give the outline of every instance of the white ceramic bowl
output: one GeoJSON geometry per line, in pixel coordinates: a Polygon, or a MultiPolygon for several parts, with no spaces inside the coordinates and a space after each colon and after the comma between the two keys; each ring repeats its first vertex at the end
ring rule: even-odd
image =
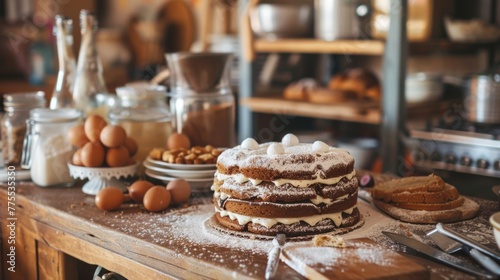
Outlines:
{"type": "Polygon", "coordinates": [[[341,139],[337,141],[337,147],[347,150],[355,159],[354,169],[360,169],[369,170],[375,162],[379,145],[377,140],[372,138],[352,138],[350,139],[341,139]]]}
{"type": "Polygon", "coordinates": [[[442,97],[443,89],[442,77],[439,75],[421,72],[408,75],[406,79],[405,90],[405,95],[407,103],[413,104],[418,103],[430,102],[438,100],[442,97]]]}
{"type": "Polygon", "coordinates": [[[499,248],[500,250],[500,212],[497,212],[490,216],[489,221],[490,223],[493,227],[493,232],[497,245],[499,248]]]}

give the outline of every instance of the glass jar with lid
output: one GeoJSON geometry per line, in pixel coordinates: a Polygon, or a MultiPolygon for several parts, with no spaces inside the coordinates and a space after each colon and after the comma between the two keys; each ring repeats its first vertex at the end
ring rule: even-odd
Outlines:
{"type": "Polygon", "coordinates": [[[22,93],[4,94],[4,107],[5,113],[2,118],[1,125],[2,153],[4,162],[4,166],[13,166],[19,169],[23,150],[23,143],[25,136],[27,127],[26,122],[29,118],[31,109],[45,107],[45,93],[40,91],[39,92],[27,93],[22,93]]]}
{"type": "Polygon", "coordinates": [[[172,132],[172,117],[167,102],[166,88],[162,86],[143,84],[136,84],[117,88],[117,99],[115,107],[111,109],[108,116],[111,123],[121,125],[126,131],[128,136],[135,140],[138,145],[138,151],[134,158],[136,161],[141,162],[146,158],[151,150],[155,148],[162,148],[166,147],[167,139],[172,132]]]}
{"type": "Polygon", "coordinates": [[[170,82],[171,86],[170,107],[175,119],[175,128],[177,132],[186,134],[189,138],[192,146],[200,146],[211,145],[217,147],[232,147],[235,143],[235,103],[230,86],[230,66],[232,55],[227,53],[174,53],[165,55],[171,72],[170,82]]]}
{"type": "Polygon", "coordinates": [[[31,180],[36,184],[43,187],[54,186],[71,186],[73,183],[73,179],[70,175],[67,163],[70,162],[73,152],[73,148],[67,137],[67,132],[81,121],[81,112],[76,109],[57,109],[53,110],[44,108],[39,108],[31,110],[29,119],[27,123],[27,130],[21,164],[23,168],[30,169],[31,180]]]}

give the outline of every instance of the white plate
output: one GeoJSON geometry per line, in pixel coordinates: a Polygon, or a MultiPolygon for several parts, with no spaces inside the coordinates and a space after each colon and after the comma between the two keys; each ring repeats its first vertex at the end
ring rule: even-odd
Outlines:
{"type": "Polygon", "coordinates": [[[150,159],[148,156],[145,161],[161,167],[166,167],[170,169],[191,170],[201,170],[212,169],[216,169],[216,164],[172,164],[167,162],[156,160],[150,159]]]}
{"type": "Polygon", "coordinates": [[[143,164],[147,169],[161,173],[161,175],[173,176],[175,177],[187,179],[204,179],[208,180],[213,178],[216,171],[215,169],[207,170],[186,170],[174,169],[170,169],[163,167],[159,167],[149,163],[148,161],[144,161],[143,164]]]}
{"type": "MultiPolygon", "coordinates": [[[[213,179],[210,180],[206,179],[185,179],[190,183],[192,190],[192,191],[197,192],[206,191],[210,191],[210,187],[211,187],[213,183],[213,179]]],[[[145,170],[145,174],[149,177],[163,181],[166,184],[170,183],[169,182],[179,178],[172,177],[161,175],[153,171],[149,170],[145,170]]]]}

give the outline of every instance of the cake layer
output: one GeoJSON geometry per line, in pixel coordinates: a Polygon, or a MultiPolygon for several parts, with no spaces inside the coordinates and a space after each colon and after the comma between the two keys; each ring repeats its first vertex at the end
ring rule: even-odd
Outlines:
{"type": "Polygon", "coordinates": [[[247,216],[269,218],[275,217],[286,218],[291,218],[333,213],[340,212],[355,206],[357,202],[357,191],[355,193],[341,197],[328,204],[324,204],[316,205],[312,203],[290,203],[286,204],[266,202],[253,202],[229,198],[216,201],[219,210],[222,209],[233,213],[247,216]]]}
{"type": "Polygon", "coordinates": [[[333,220],[329,218],[325,218],[313,225],[303,221],[299,221],[294,223],[289,224],[277,223],[270,227],[268,227],[259,223],[249,222],[242,225],[237,220],[233,220],[228,216],[222,217],[219,212],[215,214],[217,221],[222,225],[230,229],[237,231],[248,231],[257,234],[273,236],[279,233],[285,233],[288,237],[324,233],[340,228],[345,228],[354,226],[360,221],[361,217],[358,209],[354,208],[350,214],[346,213],[340,213],[341,219],[341,223],[338,227],[333,220]]]}
{"type": "Polygon", "coordinates": [[[356,177],[349,180],[346,177],[334,185],[324,185],[318,184],[312,185],[307,188],[296,188],[288,184],[277,186],[270,182],[262,182],[258,185],[254,185],[249,181],[243,183],[239,183],[232,178],[227,179],[222,182],[215,180],[213,190],[216,192],[220,192],[227,196],[238,199],[256,201],[279,202],[283,203],[287,202],[291,203],[308,200],[315,199],[319,196],[323,198],[335,199],[342,196],[356,192],[358,188],[358,181],[356,177]]]}
{"type": "Polygon", "coordinates": [[[319,152],[314,150],[313,145],[300,143],[293,146],[283,146],[283,153],[268,154],[268,149],[276,143],[272,142],[259,145],[253,149],[245,148],[241,146],[226,150],[219,156],[217,164],[218,173],[229,175],[240,174],[246,178],[267,181],[275,181],[280,179],[299,180],[312,180],[318,178],[324,179],[340,177],[353,173],[354,169],[354,158],[345,150],[332,147],[328,147],[323,151],[319,152]]]}

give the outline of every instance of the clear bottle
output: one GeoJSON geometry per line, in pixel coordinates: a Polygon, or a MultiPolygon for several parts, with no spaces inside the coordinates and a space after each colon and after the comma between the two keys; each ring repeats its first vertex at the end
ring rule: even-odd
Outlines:
{"type": "Polygon", "coordinates": [[[36,92],[34,93],[24,93],[8,94],[4,95],[4,107],[5,113],[2,119],[1,125],[2,153],[4,162],[4,166],[13,166],[19,169],[23,151],[23,143],[27,128],[26,122],[29,118],[30,110],[37,108],[45,107],[45,92],[36,92]]]}
{"type": "Polygon", "coordinates": [[[71,159],[73,152],[72,146],[66,135],[68,130],[77,124],[80,120],[81,112],[76,109],[67,108],[51,110],[46,108],[38,108],[31,110],[29,119],[27,123],[27,131],[24,142],[21,166],[26,169],[30,169],[31,180],[36,184],[43,187],[56,186],[71,186],[74,181],[69,173],[69,169],[67,164],[71,159]]]}
{"type": "Polygon", "coordinates": [[[69,108],[73,108],[75,105],[73,99],[73,90],[76,68],[76,63],[73,51],[73,38],[72,34],[73,30],[73,21],[69,18],[59,15],[55,16],[55,24],[53,32],[56,37],[58,57],[59,69],[56,83],[50,103],[50,109],[69,108]]]}
{"type": "Polygon", "coordinates": [[[98,106],[96,98],[99,93],[107,93],[105,82],[103,76],[103,69],[98,54],[96,44],[97,18],[94,13],[83,9],[80,13],[81,36],[82,35],[77,67],[75,82],[73,93],[73,99],[75,103],[75,107],[86,114],[90,114],[98,106]]]}
{"type": "Polygon", "coordinates": [[[167,101],[166,88],[162,86],[146,85],[135,85],[131,86],[120,87],[116,89],[118,98],[116,107],[111,109],[109,113],[109,119],[111,123],[120,125],[126,130],[127,134],[138,143],[138,151],[135,157],[136,161],[141,162],[146,158],[152,149],[165,147],[168,139],[173,129],[172,118],[167,101]]]}

